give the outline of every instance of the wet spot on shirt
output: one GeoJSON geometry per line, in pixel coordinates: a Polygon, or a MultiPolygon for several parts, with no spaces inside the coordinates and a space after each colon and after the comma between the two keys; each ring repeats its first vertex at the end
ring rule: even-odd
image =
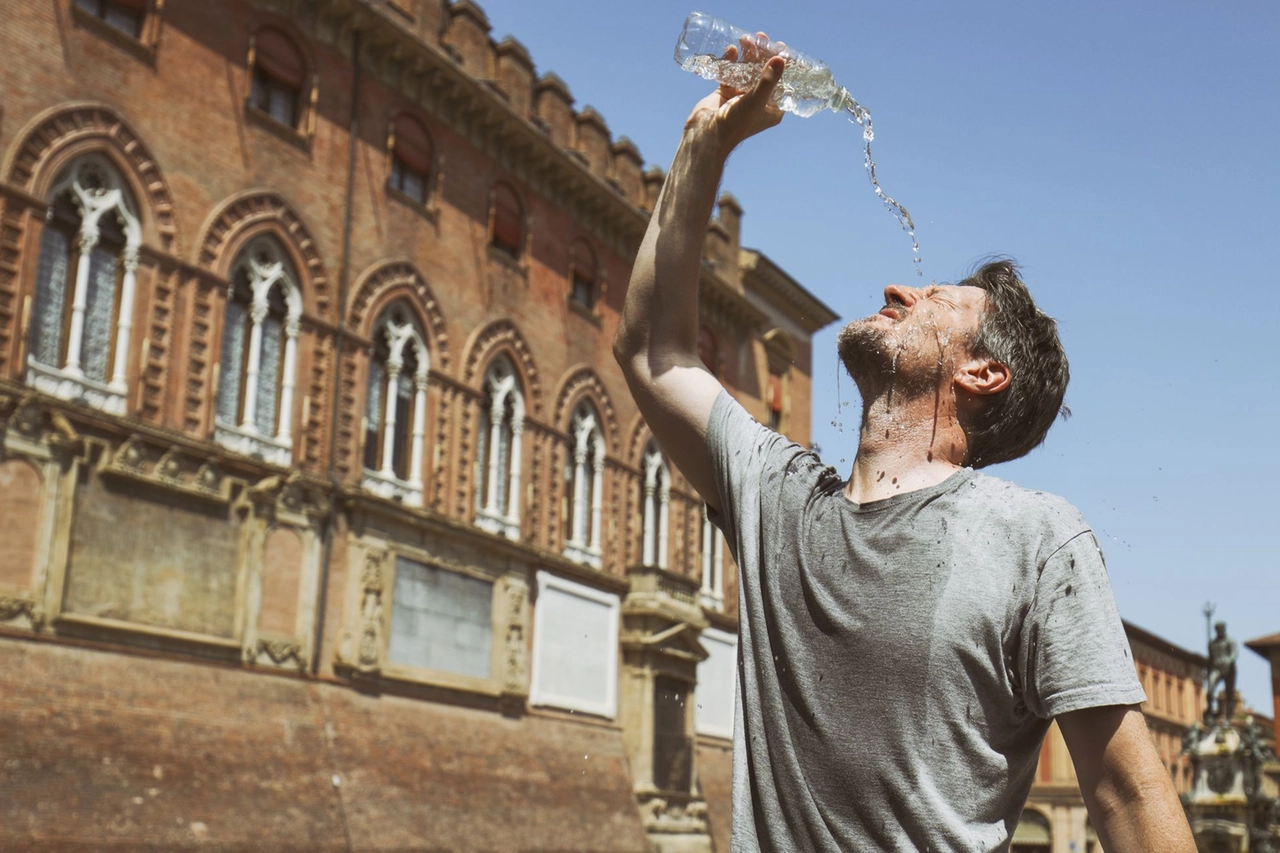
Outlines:
{"type": "Polygon", "coordinates": [[[1073,586],[1069,584],[1065,588],[1065,595],[1069,596],[1073,594],[1073,586]]]}

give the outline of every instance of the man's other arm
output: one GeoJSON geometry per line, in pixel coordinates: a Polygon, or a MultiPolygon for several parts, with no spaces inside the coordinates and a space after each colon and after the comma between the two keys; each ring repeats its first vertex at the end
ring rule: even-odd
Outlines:
{"type": "Polygon", "coordinates": [[[1144,718],[1137,705],[1120,705],[1084,709],[1060,715],[1057,720],[1073,760],[1086,806],[1103,847],[1110,853],[1134,853],[1152,851],[1167,853],[1195,853],[1196,846],[1170,774],[1155,750],[1144,718]]]}
{"type": "Polygon", "coordinates": [[[718,492],[707,448],[707,425],[721,385],[703,365],[697,351],[699,285],[704,238],[727,157],[740,141],[780,121],[782,113],[769,101],[782,70],[782,60],[773,59],[752,91],[744,94],[723,86],[697,104],[685,127],[683,138],[664,184],[633,267],[614,352],[640,410],[665,453],[712,508],[718,509],[718,492]]]}

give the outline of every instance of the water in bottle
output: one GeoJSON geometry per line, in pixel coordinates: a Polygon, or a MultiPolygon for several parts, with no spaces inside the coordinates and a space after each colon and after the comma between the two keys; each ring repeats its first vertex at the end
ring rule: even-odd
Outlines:
{"type": "Polygon", "coordinates": [[[844,113],[863,129],[864,165],[876,194],[910,237],[917,276],[923,276],[913,220],[907,210],[880,188],[871,148],[874,135],[870,113],[855,100],[846,88],[838,86],[828,66],[780,42],[769,41],[707,14],[694,11],[686,20],[675,50],[675,59],[682,69],[739,90],[749,89],[759,77],[768,58],[776,54],[785,60],[785,67],[773,96],[774,103],[781,109],[806,118],[826,109],[844,113]],[[733,59],[727,58],[726,49],[731,46],[737,49],[738,55],[733,59]]]}

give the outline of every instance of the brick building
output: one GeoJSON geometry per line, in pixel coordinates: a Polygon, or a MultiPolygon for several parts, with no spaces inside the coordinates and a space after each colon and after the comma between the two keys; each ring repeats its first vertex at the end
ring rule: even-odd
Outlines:
{"type": "MultiPolygon", "coordinates": [[[[732,562],[692,491],[652,441],[609,351],[633,258],[663,176],[551,73],[540,74],[516,39],[493,40],[484,11],[470,0],[23,0],[6,6],[0,98],[0,841],[2,849],[353,849],[690,850],[727,849],[736,586],[732,562]]],[[[836,316],[764,255],[739,245],[741,208],[726,194],[710,227],[700,291],[702,357],[753,414],[802,444],[809,441],[811,335],[836,316]]]]}

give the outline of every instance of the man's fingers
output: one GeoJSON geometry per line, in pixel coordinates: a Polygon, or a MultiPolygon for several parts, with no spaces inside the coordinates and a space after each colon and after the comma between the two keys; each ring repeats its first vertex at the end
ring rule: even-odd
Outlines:
{"type": "Polygon", "coordinates": [[[785,62],[779,57],[769,57],[759,79],[744,99],[750,101],[752,106],[768,104],[784,70],[785,62]]]}

